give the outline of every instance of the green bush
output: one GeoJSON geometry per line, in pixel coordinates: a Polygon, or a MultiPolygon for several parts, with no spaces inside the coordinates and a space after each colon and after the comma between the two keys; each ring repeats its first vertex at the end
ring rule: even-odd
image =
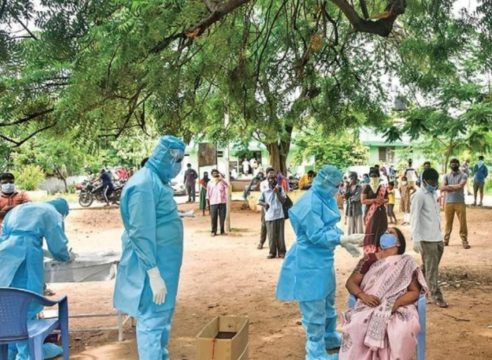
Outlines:
{"type": "Polygon", "coordinates": [[[492,179],[487,179],[485,183],[485,190],[484,188],[485,193],[490,194],[492,194],[492,179]]]}
{"type": "Polygon", "coordinates": [[[26,165],[21,167],[16,171],[14,171],[16,182],[16,186],[21,189],[29,191],[36,190],[41,182],[45,179],[45,175],[41,167],[36,165],[26,165]]]}

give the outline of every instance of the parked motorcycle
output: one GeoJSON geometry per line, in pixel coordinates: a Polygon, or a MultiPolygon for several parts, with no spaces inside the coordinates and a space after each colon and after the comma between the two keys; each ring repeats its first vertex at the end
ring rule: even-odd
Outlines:
{"type": "MultiPolygon", "coordinates": [[[[103,194],[103,187],[101,182],[95,181],[86,180],[81,184],[79,186],[79,196],[78,200],[80,205],[83,207],[90,207],[95,200],[100,202],[105,203],[106,201],[103,194]]],[[[113,190],[108,199],[111,203],[115,204],[119,204],[120,199],[124,184],[124,182],[116,181],[113,184],[113,190]]]]}

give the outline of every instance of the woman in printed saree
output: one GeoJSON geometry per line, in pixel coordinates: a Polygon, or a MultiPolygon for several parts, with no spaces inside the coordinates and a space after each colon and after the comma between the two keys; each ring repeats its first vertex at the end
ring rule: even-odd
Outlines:
{"type": "Polygon", "coordinates": [[[404,237],[397,228],[391,228],[380,239],[379,252],[366,255],[359,263],[354,271],[347,281],[346,286],[349,292],[357,298],[354,308],[349,310],[342,315],[343,325],[342,343],[339,355],[339,360],[397,360],[409,360],[414,358],[416,349],[417,337],[420,329],[416,302],[422,292],[427,292],[427,286],[422,272],[413,258],[404,254],[406,245],[404,237]]]}
{"type": "Polygon", "coordinates": [[[364,253],[376,253],[380,236],[385,233],[388,227],[387,215],[385,205],[388,200],[388,198],[385,185],[380,184],[380,176],[379,171],[375,168],[371,168],[369,173],[370,183],[362,189],[361,202],[367,206],[364,220],[365,224],[364,253]]]}

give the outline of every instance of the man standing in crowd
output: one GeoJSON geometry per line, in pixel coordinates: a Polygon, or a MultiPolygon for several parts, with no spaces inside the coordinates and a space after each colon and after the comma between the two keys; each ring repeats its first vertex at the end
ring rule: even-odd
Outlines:
{"type": "Polygon", "coordinates": [[[358,183],[358,177],[356,172],[350,172],[349,176],[350,182],[347,186],[345,193],[345,198],[347,202],[347,210],[346,214],[348,223],[348,227],[347,234],[349,235],[364,232],[363,223],[363,218],[361,198],[362,188],[358,183]]]}
{"type": "Polygon", "coordinates": [[[474,178],[473,186],[474,194],[474,206],[478,205],[477,204],[477,195],[480,191],[480,199],[479,206],[483,206],[484,187],[485,181],[488,175],[488,169],[484,162],[484,156],[479,156],[478,161],[473,170],[474,178]]]}
{"type": "Polygon", "coordinates": [[[409,158],[408,162],[408,166],[405,170],[403,176],[407,178],[408,184],[410,188],[415,188],[417,180],[418,180],[418,174],[416,170],[413,166],[413,160],[409,158]]]}
{"type": "Polygon", "coordinates": [[[440,307],[445,308],[449,306],[444,300],[438,282],[438,276],[439,264],[444,250],[440,222],[440,207],[438,203],[436,191],[438,189],[439,175],[435,169],[429,168],[422,173],[422,187],[418,189],[413,197],[411,207],[411,227],[412,237],[414,244],[414,250],[421,254],[426,280],[429,287],[433,303],[440,307]]]}
{"type": "Polygon", "coordinates": [[[186,191],[188,195],[188,203],[194,203],[196,198],[196,180],[198,179],[198,175],[196,171],[192,168],[192,166],[189,162],[187,165],[187,169],[185,172],[184,177],[184,181],[186,189],[186,191]]]}
{"type": "Polygon", "coordinates": [[[254,175],[257,168],[258,168],[258,164],[256,158],[254,157],[250,159],[250,164],[249,162],[250,168],[250,173],[254,175]]]}
{"type": "Polygon", "coordinates": [[[316,175],[314,171],[313,170],[309,170],[308,173],[302,176],[299,181],[299,189],[302,190],[307,190],[311,188],[313,180],[316,175]]]}
{"type": "Polygon", "coordinates": [[[246,175],[248,175],[250,171],[250,162],[246,159],[248,158],[244,158],[243,162],[242,163],[243,174],[246,175]]]}
{"type": "MultiPolygon", "coordinates": [[[[427,169],[431,168],[431,164],[430,161],[425,161],[423,165],[423,171],[427,170],[427,169]]],[[[423,174],[424,173],[420,174],[418,184],[416,185],[421,186],[422,186],[422,182],[423,174]]]]}
{"type": "Polygon", "coordinates": [[[265,209],[265,220],[269,242],[269,246],[270,252],[267,258],[270,259],[277,257],[284,258],[286,251],[284,232],[285,215],[284,213],[283,204],[286,200],[286,195],[282,187],[277,182],[275,174],[272,172],[267,176],[268,184],[268,189],[262,192],[258,204],[265,209]]]}
{"type": "Polygon", "coordinates": [[[0,235],[1,233],[1,226],[4,218],[7,213],[16,206],[28,202],[30,202],[30,198],[26,192],[16,190],[15,181],[15,176],[11,173],[4,173],[0,175],[0,184],[1,188],[0,195],[0,235]]]}
{"type": "MultiPolygon", "coordinates": [[[[266,242],[267,234],[267,228],[265,220],[265,209],[266,208],[262,207],[261,214],[261,230],[260,241],[257,247],[259,250],[263,249],[264,243],[266,242]]],[[[271,175],[275,176],[276,172],[275,171],[272,167],[270,167],[266,169],[265,178],[260,184],[260,193],[262,193],[268,190],[269,188],[268,177],[271,175]]]]}
{"type": "Polygon", "coordinates": [[[452,231],[454,215],[457,215],[460,225],[460,235],[464,249],[469,249],[467,224],[466,217],[466,211],[464,189],[467,182],[467,175],[460,171],[460,164],[458,159],[451,159],[450,164],[451,172],[444,177],[444,184],[440,190],[446,193],[444,210],[446,223],[445,228],[444,245],[448,247],[450,236],[452,231]]]}
{"type": "Polygon", "coordinates": [[[212,236],[217,236],[217,224],[220,217],[220,234],[223,235],[225,234],[225,221],[227,209],[228,184],[216,168],[211,171],[212,178],[209,182],[207,186],[207,200],[209,201],[211,218],[211,222],[212,226],[211,231],[212,236]]]}

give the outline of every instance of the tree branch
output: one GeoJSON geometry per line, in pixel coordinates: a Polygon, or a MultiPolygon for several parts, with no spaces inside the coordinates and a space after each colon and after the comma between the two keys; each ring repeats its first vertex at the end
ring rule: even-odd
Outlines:
{"type": "Polygon", "coordinates": [[[28,28],[16,15],[12,15],[15,20],[20,24],[33,39],[38,40],[38,39],[28,28]]]}
{"type": "Polygon", "coordinates": [[[54,108],[49,108],[39,112],[33,113],[25,117],[15,121],[8,123],[0,123],[0,127],[3,127],[16,125],[28,122],[40,116],[41,116],[45,115],[54,111],[54,108]]]}
{"type": "Polygon", "coordinates": [[[14,144],[14,147],[19,147],[30,139],[35,136],[39,133],[55,126],[56,125],[56,121],[55,123],[48,125],[39,129],[35,131],[27,137],[20,141],[17,141],[4,135],[0,134],[0,138],[1,138],[9,142],[14,144]]]}
{"type": "Polygon", "coordinates": [[[359,0],[360,6],[365,20],[369,18],[369,15],[366,2],[364,1],[366,0],[359,0]]]}
{"type": "Polygon", "coordinates": [[[154,53],[158,53],[163,50],[174,41],[180,38],[187,38],[194,39],[203,34],[206,29],[223,18],[226,15],[230,13],[251,0],[230,0],[218,6],[218,5],[215,6],[208,16],[199,21],[198,23],[182,32],[174,34],[163,39],[155,46],[150,51],[154,53]]]}
{"type": "Polygon", "coordinates": [[[405,0],[389,0],[385,13],[377,17],[376,21],[362,19],[351,4],[346,0],[329,0],[332,2],[342,11],[352,25],[355,31],[374,34],[386,37],[390,34],[393,28],[393,25],[397,17],[405,12],[406,5],[405,0]]]}

